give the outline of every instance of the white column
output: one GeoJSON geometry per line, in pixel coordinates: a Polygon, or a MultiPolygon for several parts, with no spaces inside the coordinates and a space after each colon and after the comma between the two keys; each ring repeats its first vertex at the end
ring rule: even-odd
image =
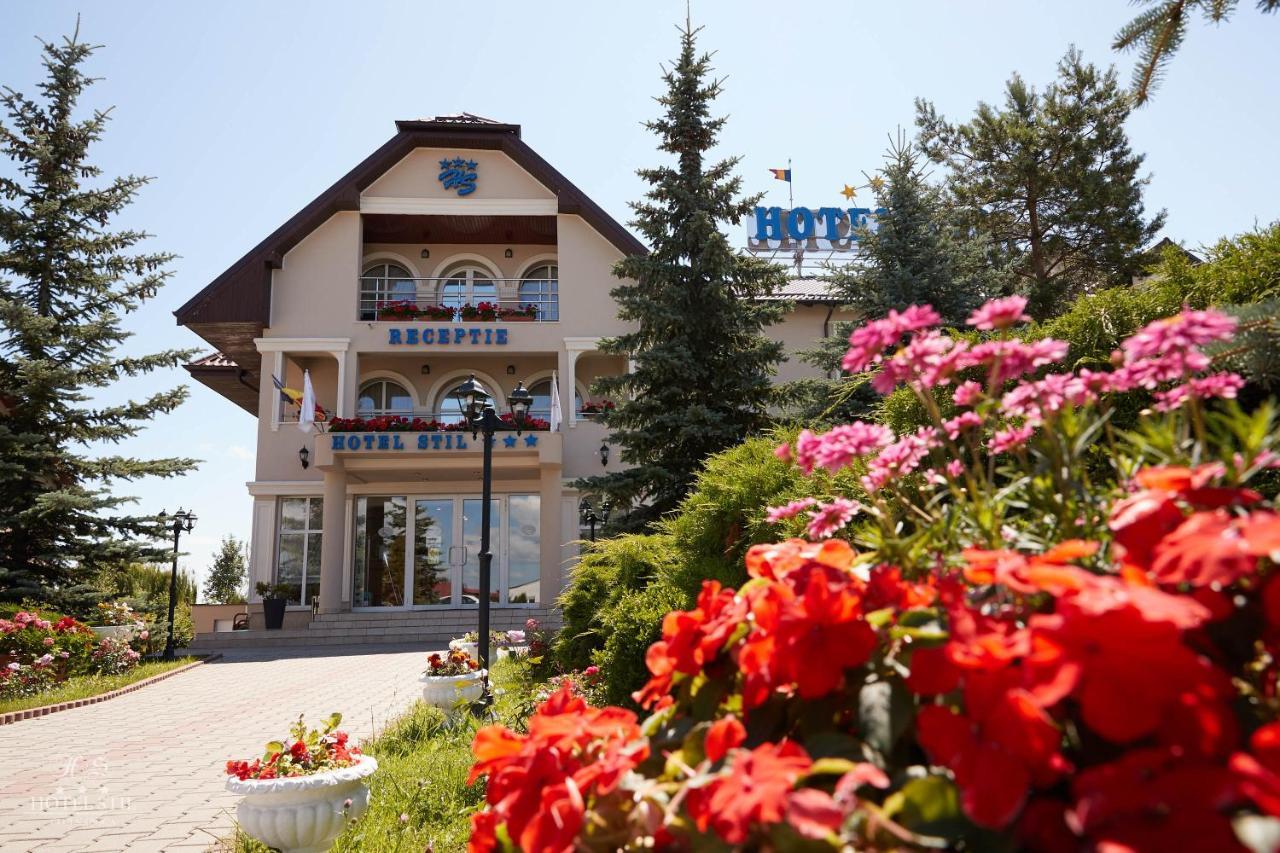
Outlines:
{"type": "MultiPolygon", "coordinates": [[[[278,431],[280,424],[280,417],[281,395],[279,391],[275,391],[272,396],[271,415],[271,427],[272,431],[278,431]]],[[[276,350],[273,354],[273,371],[272,376],[279,378],[281,382],[285,382],[284,369],[284,353],[276,350]]],[[[270,384],[274,390],[274,378],[270,384]]]]}
{"type": "Polygon", "coordinates": [[[562,507],[561,464],[545,464],[540,467],[540,516],[539,521],[540,605],[551,606],[563,590],[562,568],[562,507]]]}
{"type": "Polygon", "coordinates": [[[571,428],[576,425],[577,415],[573,402],[576,387],[575,383],[576,379],[575,372],[576,352],[562,349],[558,353],[557,369],[559,377],[559,391],[561,402],[561,411],[565,423],[571,428]]]}
{"type": "Polygon", "coordinates": [[[334,352],[330,354],[337,360],[337,373],[335,409],[335,416],[339,418],[346,418],[346,404],[345,381],[347,369],[346,352],[334,352]]]}
{"type": "Polygon", "coordinates": [[[319,599],[320,613],[338,613],[342,606],[343,559],[346,548],[345,526],[347,478],[342,460],[337,459],[324,473],[323,533],[322,537],[320,594],[319,599]]]}

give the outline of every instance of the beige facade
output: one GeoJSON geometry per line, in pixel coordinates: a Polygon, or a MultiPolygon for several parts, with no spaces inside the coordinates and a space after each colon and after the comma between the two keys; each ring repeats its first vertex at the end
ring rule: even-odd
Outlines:
{"type": "MultiPolygon", "coordinates": [[[[534,416],[550,420],[549,382],[556,376],[562,420],[557,429],[499,433],[494,450],[494,608],[543,614],[562,589],[581,537],[575,479],[616,469],[618,449],[601,462],[610,437],[589,413],[595,379],[626,372],[626,360],[598,352],[598,340],[625,331],[610,297],[614,262],[644,248],[519,140],[519,128],[465,117],[398,123],[398,135],[178,311],[178,318],[223,352],[193,365],[192,374],[258,416],[256,476],[247,486],[252,500],[251,580],[288,585],[294,625],[315,609],[322,613],[417,610],[429,614],[476,607],[481,442],[449,426],[460,420],[454,389],[471,375],[487,389],[499,414],[518,383],[535,393],[534,416]],[[535,305],[537,317],[431,319],[394,314],[394,302],[421,310],[494,302],[506,309],[535,305]],[[284,400],[275,383],[301,390],[305,372],[328,421],[305,433],[296,426],[300,407],[284,400]],[[447,425],[396,432],[344,429],[332,420],[386,416],[447,425]],[[442,175],[457,163],[474,178],[474,190],[460,194],[442,175]]],[[[771,332],[792,352],[811,347],[840,316],[811,299],[771,332]]],[[[814,374],[793,359],[780,369],[780,381],[814,374]]]]}

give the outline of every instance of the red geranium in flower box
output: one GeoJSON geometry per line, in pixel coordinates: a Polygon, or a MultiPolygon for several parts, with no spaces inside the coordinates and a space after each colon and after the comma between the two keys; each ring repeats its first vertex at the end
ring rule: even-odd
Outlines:
{"type": "Polygon", "coordinates": [[[500,308],[497,303],[485,301],[474,305],[469,303],[462,306],[460,310],[461,318],[466,321],[473,321],[490,322],[498,319],[500,308]]]}
{"type": "Polygon", "coordinates": [[[410,320],[418,318],[422,312],[413,300],[398,300],[396,301],[380,302],[376,307],[378,318],[382,320],[410,320]]]}
{"type": "Polygon", "coordinates": [[[592,416],[613,410],[616,405],[608,399],[604,399],[597,403],[588,401],[582,405],[579,413],[585,416],[592,416]]]}

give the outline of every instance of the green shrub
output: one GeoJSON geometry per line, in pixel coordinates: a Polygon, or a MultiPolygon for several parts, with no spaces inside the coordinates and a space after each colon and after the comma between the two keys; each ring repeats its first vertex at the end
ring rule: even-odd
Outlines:
{"type": "Polygon", "coordinates": [[[630,697],[649,678],[644,656],[649,647],[660,638],[662,618],[673,609],[690,609],[696,597],[664,580],[659,581],[643,589],[627,591],[601,613],[605,638],[603,647],[593,652],[593,662],[600,667],[607,699],[612,705],[635,706],[630,697]]]}
{"type": "Polygon", "coordinates": [[[581,559],[572,571],[570,583],[560,598],[563,626],[554,643],[553,655],[565,670],[582,669],[592,663],[591,653],[602,646],[607,635],[602,616],[624,593],[645,587],[656,577],[676,564],[676,556],[671,537],[661,534],[648,535],[630,534],[603,540],[585,547],[581,559]]]}

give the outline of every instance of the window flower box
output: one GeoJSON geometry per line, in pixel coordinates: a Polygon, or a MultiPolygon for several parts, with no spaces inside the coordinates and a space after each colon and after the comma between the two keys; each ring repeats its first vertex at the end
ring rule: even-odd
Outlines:
{"type": "Polygon", "coordinates": [[[578,414],[584,417],[594,417],[612,410],[615,408],[615,404],[607,398],[597,403],[586,401],[581,407],[578,414]]]}
{"type": "Polygon", "coordinates": [[[496,321],[499,316],[500,309],[497,303],[481,302],[475,305],[469,303],[462,306],[460,310],[461,320],[475,322],[489,322],[496,321]]]}
{"type": "Polygon", "coordinates": [[[453,306],[435,305],[421,306],[418,310],[417,319],[425,321],[452,321],[457,314],[457,310],[453,306]]]}
{"type": "Polygon", "coordinates": [[[396,301],[381,302],[376,305],[377,317],[381,320],[410,320],[417,319],[421,314],[421,310],[413,300],[398,300],[396,301]]]}
{"type": "Polygon", "coordinates": [[[518,308],[500,308],[498,314],[498,319],[507,322],[531,322],[536,321],[538,314],[538,309],[536,305],[528,304],[530,305],[522,305],[518,308]]]}

